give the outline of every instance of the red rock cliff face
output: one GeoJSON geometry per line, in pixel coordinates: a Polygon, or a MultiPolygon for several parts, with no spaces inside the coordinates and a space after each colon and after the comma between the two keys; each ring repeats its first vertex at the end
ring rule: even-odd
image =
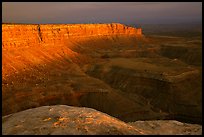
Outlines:
{"type": "Polygon", "coordinates": [[[81,64],[87,64],[87,62],[94,62],[96,57],[101,61],[101,55],[95,53],[96,50],[122,45],[136,45],[137,38],[141,35],[141,30],[139,29],[129,27],[119,24],[112,24],[66,25],[13,25],[3,24],[2,53],[2,89],[3,115],[9,114],[30,108],[54,104],[63,104],[79,106],[89,106],[118,117],[124,113],[134,110],[141,111],[141,113],[146,112],[146,108],[141,107],[141,109],[133,102],[120,95],[102,81],[90,77],[84,73],[80,67],[81,64]],[[75,51],[73,47],[82,47],[86,50],[84,54],[80,52],[75,51]],[[94,56],[89,56],[89,52],[94,56]],[[95,48],[96,45],[100,48],[95,48]],[[111,102],[115,102],[112,105],[111,102]]]}
{"type": "Polygon", "coordinates": [[[71,37],[84,37],[101,36],[122,35],[135,35],[140,36],[142,35],[142,31],[140,28],[136,28],[125,26],[121,24],[117,24],[113,23],[115,24],[80,24],[74,25],[60,24],[52,25],[54,24],[44,25],[24,25],[10,24],[12,25],[4,24],[2,26],[2,47],[4,48],[26,46],[31,46],[35,44],[52,44],[61,43],[67,40],[71,37]]]}

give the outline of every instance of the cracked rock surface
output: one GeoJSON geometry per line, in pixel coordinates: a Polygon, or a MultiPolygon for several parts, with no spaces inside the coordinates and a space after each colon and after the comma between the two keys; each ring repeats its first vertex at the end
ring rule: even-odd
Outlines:
{"type": "Polygon", "coordinates": [[[7,134],[18,135],[52,135],[56,134],[65,135],[95,135],[99,134],[106,135],[113,135],[136,134],[143,134],[132,126],[125,123],[117,119],[107,115],[103,113],[90,108],[86,108],[74,107],[62,105],[58,105],[56,106],[45,106],[37,108],[27,110],[16,113],[3,117],[3,135],[9,135],[7,134]]]}
{"type": "Polygon", "coordinates": [[[3,135],[123,135],[156,134],[202,134],[202,126],[194,124],[188,124],[175,121],[168,120],[164,121],[160,120],[156,121],[139,121],[128,123],[119,120],[104,113],[98,111],[94,109],[82,107],[75,107],[63,105],[56,105],[54,106],[44,106],[36,108],[30,109],[16,113],[11,114],[3,117],[3,125],[2,123],[3,131],[3,135]]]}

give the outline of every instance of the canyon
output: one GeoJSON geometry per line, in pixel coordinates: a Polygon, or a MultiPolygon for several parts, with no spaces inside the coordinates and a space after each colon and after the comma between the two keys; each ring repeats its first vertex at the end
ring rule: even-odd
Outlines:
{"type": "MultiPolygon", "coordinates": [[[[202,40],[198,37],[187,38],[183,37],[171,37],[147,35],[143,34],[141,28],[136,28],[117,23],[111,24],[9,24],[2,24],[2,113],[3,117],[18,114],[27,110],[37,110],[43,106],[62,105],[81,107],[91,108],[114,117],[119,120],[126,122],[144,121],[151,120],[176,120],[187,123],[202,124],[202,40]]],[[[127,132],[125,128],[122,134],[140,134],[131,126],[132,130],[127,132]]],[[[3,132],[6,124],[3,119],[3,132]]],[[[72,134],[78,131],[74,131],[67,134],[72,134]]],[[[4,132],[10,134],[15,132],[4,132]]],[[[47,113],[43,111],[43,116],[47,113]]],[[[128,127],[132,125],[124,126],[128,127]]],[[[99,134],[100,132],[94,133],[99,134]]]]}

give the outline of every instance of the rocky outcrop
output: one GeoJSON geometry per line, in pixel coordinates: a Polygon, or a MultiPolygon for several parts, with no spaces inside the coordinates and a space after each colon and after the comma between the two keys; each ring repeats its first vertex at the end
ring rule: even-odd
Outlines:
{"type": "MultiPolygon", "coordinates": [[[[166,42],[167,38],[164,39],[158,38],[147,39],[141,35],[141,29],[132,28],[119,24],[92,24],[86,25],[82,24],[76,25],[56,25],[15,25],[3,24],[2,57],[2,114],[7,115],[28,109],[42,106],[62,104],[67,105],[93,108],[127,122],[141,120],[170,119],[185,119],[186,121],[193,120],[193,122],[200,123],[202,119],[201,74],[199,69],[188,65],[177,59],[168,59],[157,53],[161,50],[160,44],[166,42]]],[[[170,38],[169,42],[180,41],[178,42],[183,43],[180,38],[174,39],[170,38]]]]}
{"type": "Polygon", "coordinates": [[[43,106],[38,108],[30,109],[16,113],[11,114],[3,117],[2,120],[2,126],[3,130],[2,131],[3,135],[177,135],[183,135],[187,134],[196,135],[202,135],[202,128],[200,125],[192,124],[180,123],[182,122],[168,120],[164,121],[161,120],[157,121],[139,121],[128,123],[126,123],[108,115],[90,108],[78,107],[74,107],[62,105],[57,105],[55,106],[43,106]]]}
{"type": "Polygon", "coordinates": [[[142,32],[141,28],[136,29],[136,28],[129,27],[121,24],[114,23],[112,24],[79,24],[75,25],[61,24],[53,24],[37,25],[39,24],[34,25],[30,25],[10,24],[2,24],[2,46],[4,49],[20,47],[28,46],[30,47],[36,45],[43,44],[43,46],[49,45],[64,44],[69,38],[78,37],[82,37],[103,36],[124,35],[134,35],[141,36],[142,32]]]}
{"type": "MultiPolygon", "coordinates": [[[[11,50],[4,50],[2,54],[3,55],[2,66],[2,114],[6,115],[24,110],[26,109],[38,107],[46,105],[53,105],[60,104],[76,106],[90,107],[101,111],[125,121],[131,121],[149,119],[156,119],[158,118],[163,119],[169,114],[161,113],[154,113],[149,106],[143,105],[143,102],[136,103],[120,95],[112,88],[101,80],[91,77],[85,74],[78,65],[81,63],[86,63],[94,60],[94,59],[69,49],[69,47],[65,45],[56,45],[54,46],[47,46],[23,48],[18,48],[11,50]]],[[[75,40],[72,44],[73,46],[80,45],[81,48],[91,45],[100,47],[105,44],[108,48],[118,43],[117,41],[128,37],[117,38],[113,39],[111,38],[104,38],[96,41],[97,38],[89,38],[90,42],[75,40]]],[[[93,50],[90,48],[88,53],[93,54],[93,50]]],[[[131,43],[131,44],[135,42],[135,38],[131,43]]]]}
{"type": "MultiPolygon", "coordinates": [[[[101,81],[90,77],[80,70],[79,64],[86,63],[93,60],[93,59],[86,55],[81,54],[70,49],[70,47],[76,47],[82,42],[83,46],[79,46],[82,48],[88,45],[96,44],[96,46],[101,47],[100,43],[110,47],[115,44],[117,44],[116,40],[122,39],[122,40],[127,38],[127,41],[133,37],[131,44],[134,43],[137,37],[141,36],[141,29],[138,29],[125,26],[121,24],[87,24],[69,25],[65,24],[47,25],[22,25],[12,24],[14,25],[2,24],[2,30],[3,39],[2,46],[3,44],[2,77],[3,80],[2,85],[3,89],[2,93],[3,97],[3,115],[5,115],[24,110],[29,108],[38,107],[44,105],[49,105],[62,104],[78,106],[85,106],[94,108],[117,117],[122,117],[124,113],[137,113],[137,117],[124,117],[123,120],[136,120],[135,118],[145,119],[149,117],[148,115],[154,116],[153,111],[128,100],[118,94],[110,87],[101,81]],[[9,105],[12,107],[7,107],[9,105]]],[[[154,117],[161,116],[159,114],[154,117]]]]}
{"type": "Polygon", "coordinates": [[[126,135],[143,134],[139,130],[117,119],[100,112],[93,109],[87,108],[72,107],[70,106],[61,105],[57,106],[45,106],[33,109],[30,109],[20,112],[3,117],[3,135],[126,135]]]}

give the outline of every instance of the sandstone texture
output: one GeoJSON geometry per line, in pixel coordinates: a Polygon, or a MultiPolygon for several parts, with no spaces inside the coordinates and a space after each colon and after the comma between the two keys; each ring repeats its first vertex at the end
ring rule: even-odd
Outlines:
{"type": "Polygon", "coordinates": [[[158,120],[160,121],[138,121],[130,123],[126,123],[119,120],[104,113],[95,110],[90,108],[79,107],[75,107],[62,105],[58,105],[54,106],[43,106],[38,108],[30,109],[9,115],[3,117],[3,135],[166,135],[192,135],[202,135],[202,128],[200,125],[192,124],[180,123],[182,122],[168,120],[164,121],[158,120]]]}
{"type": "Polygon", "coordinates": [[[45,106],[37,108],[27,110],[13,114],[3,117],[3,135],[42,135],[126,135],[142,134],[139,130],[115,118],[111,117],[104,113],[95,110],[90,108],[76,107],[67,106],[63,105],[57,106],[45,106]]]}
{"type": "MultiPolygon", "coordinates": [[[[91,108],[126,122],[169,120],[175,120],[186,123],[202,124],[202,118],[202,39],[199,37],[187,37],[157,36],[147,35],[143,34],[141,28],[135,28],[116,23],[110,24],[44,24],[40,25],[20,24],[2,24],[2,115],[5,116],[29,109],[53,105],[65,105],[79,107],[86,107],[91,108]]],[[[164,132],[158,133],[156,129],[150,133],[160,134],[164,132]]],[[[180,134],[180,130],[176,130],[171,132],[180,134]]],[[[183,133],[182,127],[178,127],[181,131],[183,133]]],[[[80,131],[81,135],[87,133],[80,131]]],[[[13,127],[7,130],[12,131],[13,127]]],[[[172,134],[167,131],[166,133],[172,134]]]]}
{"type": "Polygon", "coordinates": [[[54,45],[59,44],[65,42],[70,38],[75,37],[87,37],[98,36],[125,35],[138,35],[138,36],[142,35],[142,31],[141,28],[135,29],[137,28],[129,27],[125,26],[121,24],[114,23],[112,24],[79,24],[75,25],[61,24],[53,24],[37,25],[39,24],[33,25],[23,25],[13,24],[7,25],[9,24],[3,24],[2,27],[2,47],[5,48],[13,48],[25,46],[30,46],[28,47],[38,44],[43,44],[43,46],[50,45],[54,45]]]}

